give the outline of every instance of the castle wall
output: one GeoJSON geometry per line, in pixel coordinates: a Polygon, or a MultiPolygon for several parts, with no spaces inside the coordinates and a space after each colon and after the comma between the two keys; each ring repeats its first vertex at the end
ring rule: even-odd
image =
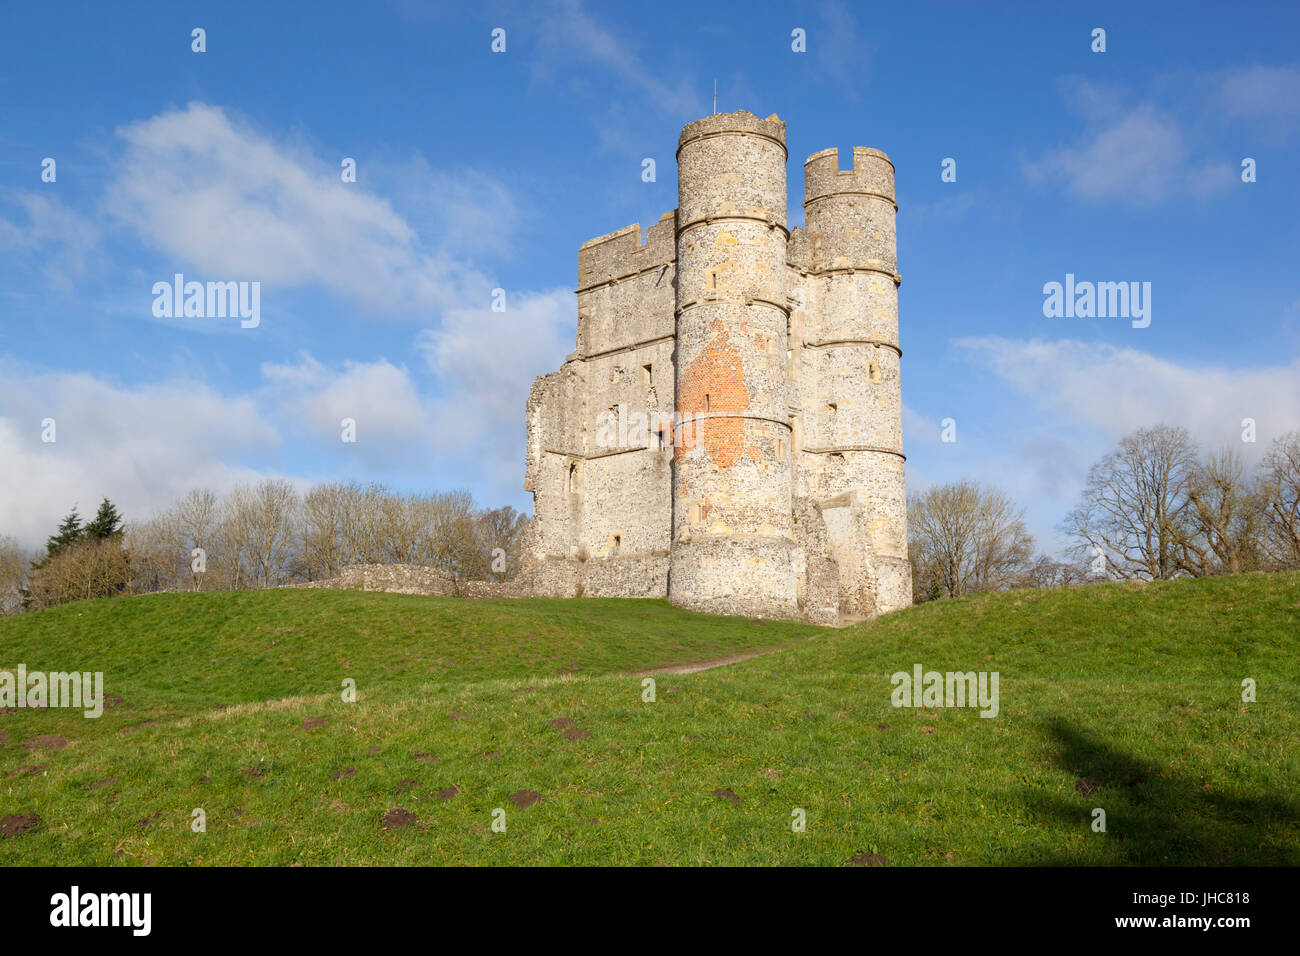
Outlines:
{"type": "Polygon", "coordinates": [[[805,229],[786,230],[785,124],[742,112],[709,116],[684,128],[678,147],[679,206],[645,232],[637,224],[584,243],[579,252],[577,349],[558,372],[537,379],[529,399],[526,489],[534,493],[534,523],[526,542],[525,575],[535,593],[552,596],[665,596],[679,605],[717,613],[806,618],[824,624],[910,604],[903,469],[892,163],[879,150],[854,149],[854,168],[840,171],[835,149],[814,154],[805,165],[805,229]]]}
{"type": "Polygon", "coordinates": [[[638,224],[584,243],[579,252],[578,347],[559,372],[537,379],[528,406],[528,466],[525,488],[534,492],[534,514],[539,531],[529,539],[528,572],[536,592],[548,596],[665,596],[667,592],[668,550],[671,519],[671,431],[660,443],[651,425],[672,420],[675,289],[675,213],[669,212],[647,231],[644,245],[638,224]]]}

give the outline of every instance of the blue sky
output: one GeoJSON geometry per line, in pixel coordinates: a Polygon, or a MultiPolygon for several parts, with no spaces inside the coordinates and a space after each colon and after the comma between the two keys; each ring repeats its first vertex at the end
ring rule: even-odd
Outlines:
{"type": "Polygon", "coordinates": [[[967,477],[999,485],[1017,498],[1046,551],[1060,546],[1053,529],[1075,500],[1087,467],[1130,430],[1158,422],[1185,425],[1206,448],[1232,441],[1254,460],[1275,436],[1300,426],[1300,7],[1294,4],[1022,4],[993,13],[971,4],[486,2],[439,4],[393,3],[5,4],[0,13],[0,531],[36,545],[74,502],[87,512],[107,494],[131,517],[144,517],[194,486],[222,489],[254,477],[379,480],[399,488],[469,488],[481,504],[532,507],[523,489],[523,404],[533,376],[555,369],[574,346],[576,255],[580,242],[675,208],[675,141],[682,125],[717,108],[780,115],[787,125],[792,226],[802,224],[802,159],[824,147],[877,146],[897,165],[901,335],[909,489],[967,477]],[[261,321],[155,318],[152,285],[179,272],[194,280],[261,282],[261,321]],[[1152,320],[1045,318],[1042,287],[1070,273],[1081,280],[1151,282],[1152,320]],[[340,418],[356,418],[358,442],[339,441],[340,418]],[[1258,442],[1241,443],[1241,419],[1257,420],[1258,442]],[[340,182],[342,158],[356,159],[357,183],[340,182]],[[506,289],[507,312],[491,311],[491,289],[506,289]],[[506,53],[491,53],[491,30],[506,30],[506,53]],[[941,182],[941,161],[956,159],[957,182],[941,182]],[[956,420],[957,442],[940,441],[942,419],[956,420]],[[57,442],[41,442],[43,418],[56,419],[57,442]],[[641,181],[645,157],[657,160],[657,182],[641,181]],[[193,28],[206,30],[206,53],[191,51],[193,28]],[[1240,180],[1245,157],[1256,160],[1257,182],[1240,180]],[[806,30],[807,52],[791,51],[793,29],[806,30]],[[1106,53],[1091,52],[1097,27],[1106,30],[1106,53]],[[56,181],[42,182],[44,158],[55,159],[56,181]]]}

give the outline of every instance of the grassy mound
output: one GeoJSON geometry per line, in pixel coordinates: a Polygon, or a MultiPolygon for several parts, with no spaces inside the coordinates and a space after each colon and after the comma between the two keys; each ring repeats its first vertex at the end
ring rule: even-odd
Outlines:
{"type": "Polygon", "coordinates": [[[0,814],[14,835],[0,839],[0,864],[530,864],[535,863],[886,864],[1300,864],[1300,574],[998,594],[925,605],[845,630],[691,614],[656,600],[478,601],[312,590],[165,595],[83,603],[0,621],[0,669],[103,671],[111,705],[97,721],[63,709],[0,713],[0,814]],[[1000,713],[991,720],[964,708],[894,709],[890,674],[924,670],[998,672],[1000,713]],[[761,651],[773,653],[695,674],[657,673],[654,702],[643,700],[645,671],[761,651]],[[1257,702],[1241,701],[1246,678],[1256,682],[1257,702]],[[346,679],[356,681],[358,701],[342,701],[346,679]],[[1105,810],[1106,832],[1093,831],[1094,808],[1105,810]],[[191,828],[196,808],[204,811],[206,832],[191,828]]]}

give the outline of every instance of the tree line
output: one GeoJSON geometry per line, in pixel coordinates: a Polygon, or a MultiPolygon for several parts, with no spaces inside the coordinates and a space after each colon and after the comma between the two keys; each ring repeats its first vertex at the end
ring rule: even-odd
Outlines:
{"type": "Polygon", "coordinates": [[[488,510],[476,507],[469,492],[401,493],[375,483],[342,482],[319,484],[302,493],[284,479],[267,479],[251,484],[240,484],[223,496],[207,489],[195,489],[146,521],[125,523],[107,499],[93,521],[83,525],[75,507],[47,542],[45,554],[31,563],[13,539],[0,539],[0,614],[96,597],[165,591],[267,588],[332,577],[351,564],[413,564],[442,569],[458,580],[510,580],[518,571],[520,540],[528,519],[510,506],[488,510]]]}
{"type": "Polygon", "coordinates": [[[1079,502],[1060,527],[1069,542],[1063,561],[1035,552],[1035,545],[1014,502],[1000,490],[968,481],[940,486],[908,499],[909,550],[913,571],[914,600],[921,601],[1017,587],[1047,587],[1103,580],[1154,580],[1300,568],[1300,431],[1277,437],[1254,470],[1248,469],[1238,451],[1228,447],[1203,456],[1185,428],[1158,425],[1124,436],[1114,450],[1090,467],[1079,502]]]}
{"type": "MultiPolygon", "coordinates": [[[[13,539],[0,537],[0,614],[123,593],[264,588],[333,577],[352,564],[412,564],[442,569],[458,580],[508,580],[517,574],[526,517],[511,507],[477,509],[469,492],[401,493],[380,484],[324,483],[301,493],[284,479],[267,479],[220,494],[195,489],[145,522],[126,522],[107,498],[87,523],[73,509],[47,541],[45,554],[33,561],[13,539]]],[[[916,602],[1019,587],[1050,587],[1104,580],[1151,580],[1300,568],[1300,430],[1277,438],[1253,470],[1246,467],[1239,452],[1229,447],[1203,457],[1186,429],[1161,425],[1132,432],[1089,470],[1079,502],[1060,526],[1070,545],[1061,559],[1038,553],[1021,511],[1003,490],[969,481],[936,486],[908,500],[909,549],[916,602]]]]}

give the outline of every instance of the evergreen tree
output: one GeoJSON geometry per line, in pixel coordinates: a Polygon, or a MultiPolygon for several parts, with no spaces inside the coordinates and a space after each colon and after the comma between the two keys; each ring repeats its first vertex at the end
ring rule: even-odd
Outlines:
{"type": "Polygon", "coordinates": [[[66,516],[60,524],[56,534],[47,539],[47,558],[52,557],[63,548],[81,539],[87,530],[83,525],[75,505],[70,513],[66,516]]]}
{"type": "Polygon", "coordinates": [[[87,538],[102,539],[120,534],[122,529],[122,522],[120,514],[107,497],[102,502],[93,520],[85,526],[84,533],[87,538]]]}

